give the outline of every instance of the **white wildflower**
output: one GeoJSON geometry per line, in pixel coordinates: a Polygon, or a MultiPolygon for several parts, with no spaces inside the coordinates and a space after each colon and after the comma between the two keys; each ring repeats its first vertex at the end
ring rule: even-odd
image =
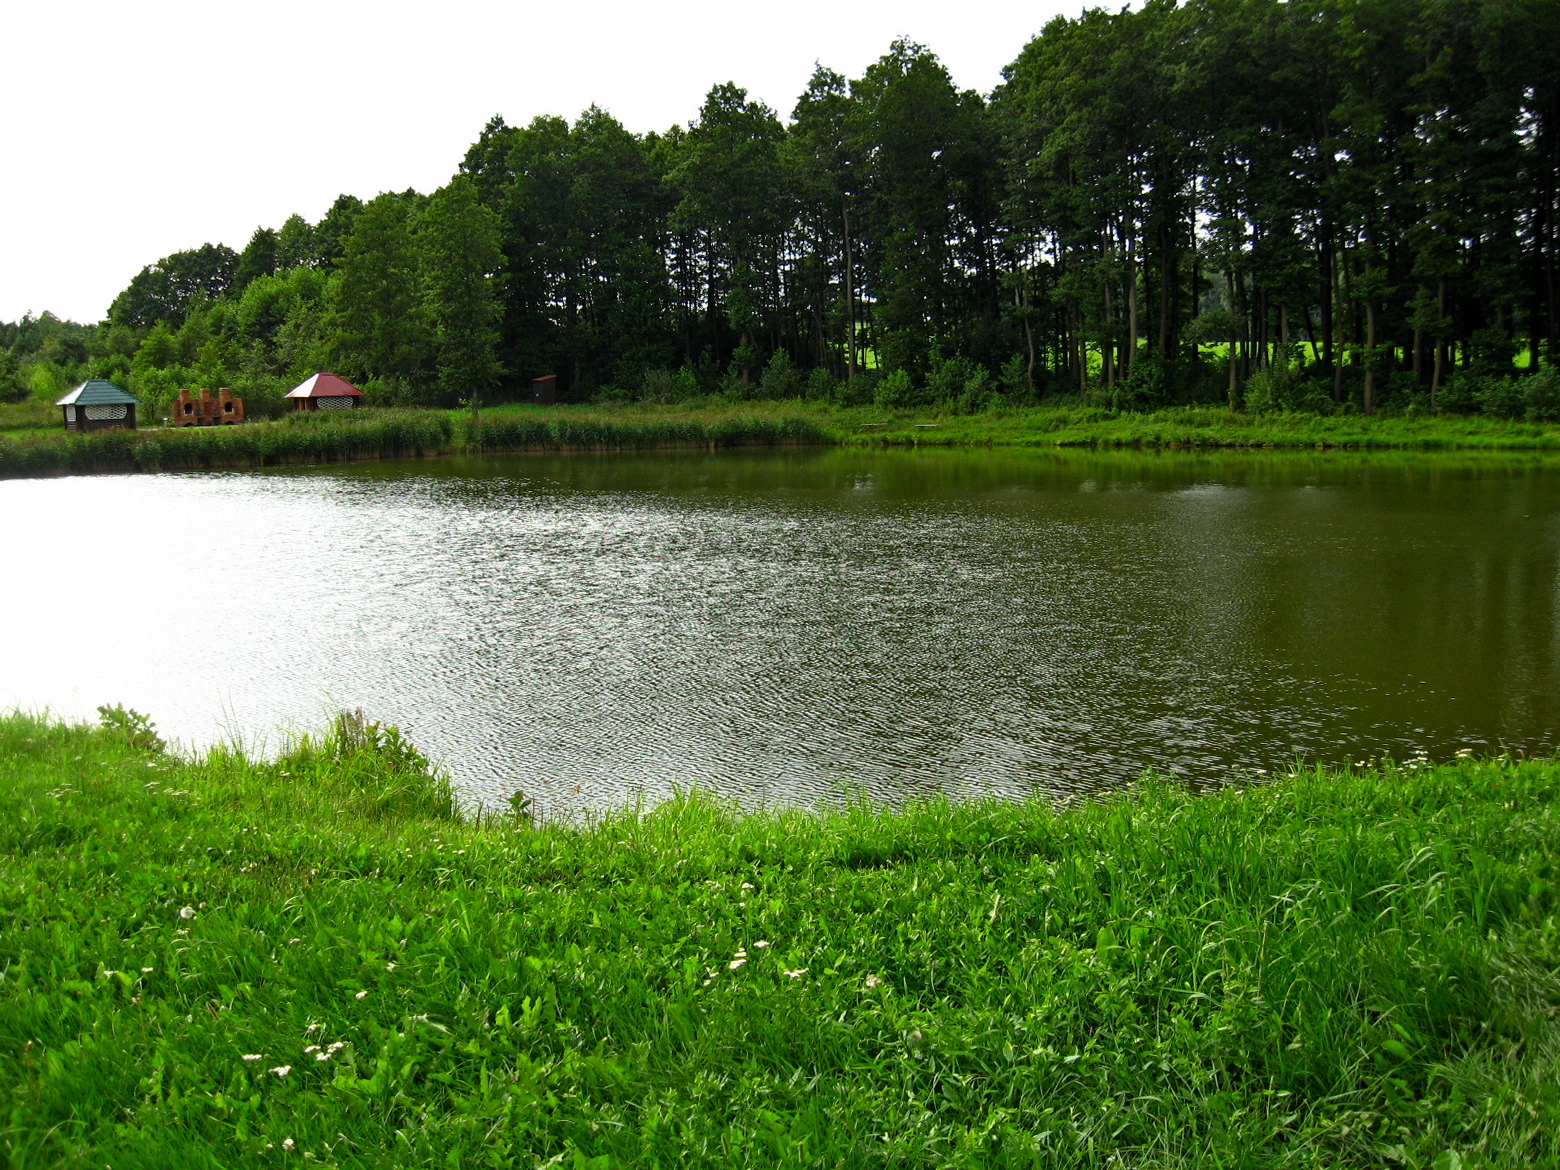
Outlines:
{"type": "Polygon", "coordinates": [[[808,969],[802,968],[800,969],[786,970],[782,973],[788,978],[795,979],[807,973],[808,969]]]}
{"type": "Polygon", "coordinates": [[[735,958],[728,963],[728,969],[732,970],[736,970],[743,966],[747,961],[745,957],[738,957],[740,958],[735,958]]]}
{"type": "Polygon", "coordinates": [[[196,912],[193,907],[189,906],[184,906],[179,911],[179,917],[184,920],[194,919],[196,912]]]}
{"type": "Polygon", "coordinates": [[[877,987],[881,984],[881,980],[878,975],[874,974],[868,976],[865,981],[865,988],[872,989],[877,987]]]}
{"type": "Polygon", "coordinates": [[[143,967],[140,969],[142,974],[146,974],[153,973],[154,969],[153,967],[143,967]]]}
{"type": "Polygon", "coordinates": [[[308,1045],[303,1050],[304,1054],[309,1054],[318,1052],[321,1050],[319,1045],[308,1045]]]}
{"type": "Polygon", "coordinates": [[[761,949],[766,948],[771,945],[767,940],[760,939],[753,944],[754,949],[761,949]]]}
{"type": "Polygon", "coordinates": [[[369,994],[367,990],[363,990],[356,993],[355,998],[361,1000],[365,998],[369,994]]]}
{"type": "Polygon", "coordinates": [[[292,1151],[295,1147],[295,1141],[289,1137],[282,1144],[282,1148],[286,1151],[292,1151]]]}
{"type": "Polygon", "coordinates": [[[263,1054],[242,1054],[241,1059],[245,1062],[257,1062],[263,1059],[263,1054]]]}
{"type": "Polygon", "coordinates": [[[268,1071],[279,1078],[287,1076],[292,1069],[291,1065],[272,1067],[268,1071]]]}

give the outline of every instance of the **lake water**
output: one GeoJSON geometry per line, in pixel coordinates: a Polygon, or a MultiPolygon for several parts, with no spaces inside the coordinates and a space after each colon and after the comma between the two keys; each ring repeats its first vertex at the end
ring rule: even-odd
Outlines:
{"type": "Polygon", "coordinates": [[[236,473],[0,481],[0,528],[8,564],[1,576],[0,704],[84,717],[115,701],[151,714],[163,732],[189,744],[236,738],[266,749],[345,706],[396,724],[451,772],[467,796],[493,804],[520,788],[550,817],[583,814],[697,785],[753,805],[826,801],[853,790],[892,800],[912,795],[1088,791],[1125,783],[1147,768],[1214,781],[1237,769],[1473,748],[1551,749],[1560,712],[1560,464],[1536,458],[1376,457],[1355,454],[1247,455],[822,451],[818,452],[494,457],[236,473]]]}

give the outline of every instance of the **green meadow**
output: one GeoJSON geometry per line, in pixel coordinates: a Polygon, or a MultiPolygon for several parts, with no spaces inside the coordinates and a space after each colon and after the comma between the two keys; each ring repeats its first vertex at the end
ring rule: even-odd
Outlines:
{"type": "Polygon", "coordinates": [[[523,795],[501,810],[459,810],[446,782],[400,735],[352,716],[266,760],[224,747],[187,757],[167,752],[143,719],[112,709],[97,728],[14,714],[0,720],[0,1140],[9,1167],[662,1167],[1499,1167],[1555,1164],[1560,1155],[1559,765],[1551,760],[1412,761],[1242,779],[1198,795],[1155,779],[1101,803],[923,802],[892,810],[846,799],[825,810],[743,812],[696,795],[584,825],[530,824],[523,795]]]}

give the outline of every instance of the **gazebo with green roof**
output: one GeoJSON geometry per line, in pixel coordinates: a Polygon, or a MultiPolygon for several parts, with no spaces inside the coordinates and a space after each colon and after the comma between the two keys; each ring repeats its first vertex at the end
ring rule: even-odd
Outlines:
{"type": "Polygon", "coordinates": [[[139,403],[137,399],[116,385],[106,380],[94,379],[85,382],[56,402],[63,409],[64,425],[68,432],[83,432],[108,429],[136,429],[136,408],[139,403]]]}

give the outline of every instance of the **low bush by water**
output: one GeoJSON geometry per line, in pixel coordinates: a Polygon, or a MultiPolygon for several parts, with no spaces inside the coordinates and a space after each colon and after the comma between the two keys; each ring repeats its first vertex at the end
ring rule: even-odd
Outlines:
{"type": "Polygon", "coordinates": [[[441,777],[401,738],[354,715],[269,761],[226,748],[187,758],[167,753],[145,719],[110,710],[101,729],[17,716],[0,719],[0,1078],[7,1102],[3,1137],[10,1165],[158,1166],[521,1166],[1416,1167],[1552,1165],[1560,1154],[1559,764],[1505,759],[1315,771],[1199,796],[1156,782],[1108,802],[1057,810],[1039,801],[745,814],[696,796],[585,828],[529,825],[523,810],[462,820],[441,777]]]}

